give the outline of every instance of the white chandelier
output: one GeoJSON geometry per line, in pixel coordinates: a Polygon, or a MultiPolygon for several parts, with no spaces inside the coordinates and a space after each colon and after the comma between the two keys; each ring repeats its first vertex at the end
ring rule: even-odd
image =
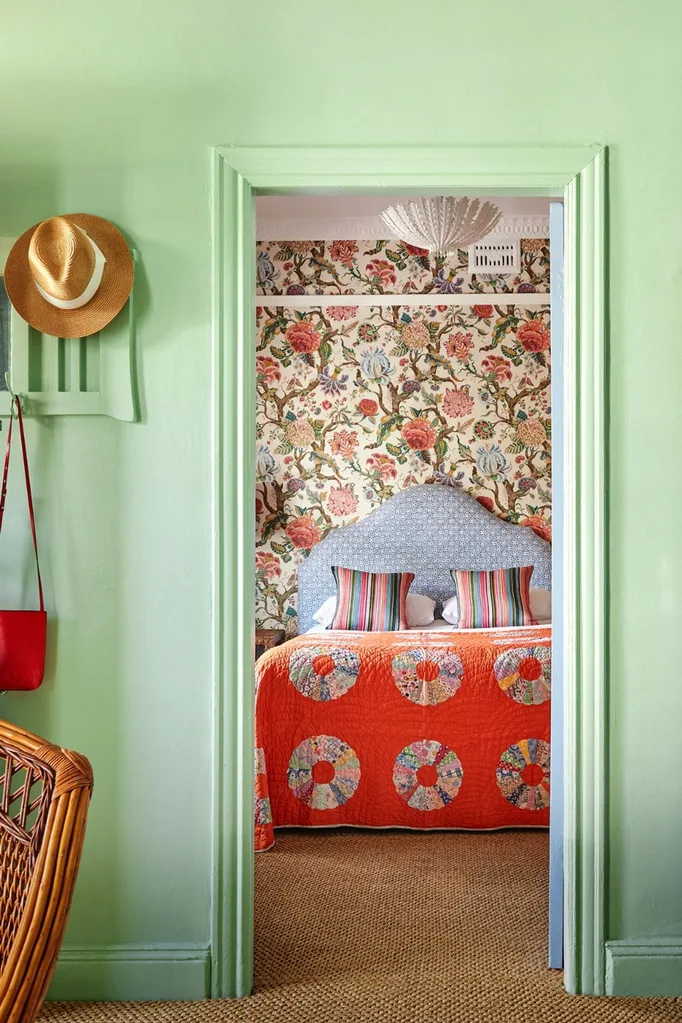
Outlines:
{"type": "Polygon", "coordinates": [[[391,236],[415,246],[426,249],[437,256],[441,257],[472,244],[484,237],[497,225],[502,215],[501,210],[491,202],[465,197],[421,197],[407,203],[389,207],[380,214],[386,226],[391,232],[391,236]]]}

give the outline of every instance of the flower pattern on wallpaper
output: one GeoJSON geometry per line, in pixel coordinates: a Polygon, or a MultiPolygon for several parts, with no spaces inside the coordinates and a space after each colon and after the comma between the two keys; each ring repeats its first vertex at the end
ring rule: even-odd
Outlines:
{"type": "Polygon", "coordinates": [[[332,528],[358,520],[405,487],[422,483],[457,486],[471,493],[491,512],[507,520],[525,525],[550,539],[551,489],[550,351],[549,306],[534,308],[497,303],[472,306],[354,306],[349,298],[348,305],[294,310],[268,303],[258,310],[257,371],[258,401],[257,438],[257,621],[263,628],[284,624],[289,634],[296,632],[296,569],[303,557],[332,528]]]}
{"type": "Polygon", "coordinates": [[[257,291],[259,295],[389,294],[396,293],[449,294],[466,293],[549,293],[549,239],[526,238],[520,242],[522,268],[520,274],[480,275],[468,274],[468,251],[462,250],[444,260],[437,260],[426,251],[399,241],[373,240],[302,241],[267,241],[257,243],[257,291]]]}

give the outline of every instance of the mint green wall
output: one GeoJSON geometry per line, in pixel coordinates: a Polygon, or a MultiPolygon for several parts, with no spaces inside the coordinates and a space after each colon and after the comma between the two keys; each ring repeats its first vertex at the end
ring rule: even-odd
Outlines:
{"type": "Polygon", "coordinates": [[[677,778],[682,692],[675,666],[682,597],[682,545],[679,538],[678,397],[668,384],[682,368],[682,339],[677,316],[682,275],[682,228],[679,197],[682,8],[672,0],[647,10],[633,0],[526,8],[497,0],[482,4],[354,0],[329,8],[304,0],[258,5],[214,0],[169,4],[160,0],[74,1],[55,10],[46,0],[4,10],[0,93],[0,235],[14,235],[34,221],[58,212],[86,209],[117,221],[142,254],[140,326],[143,425],[79,418],[31,426],[50,605],[59,613],[50,683],[36,695],[0,698],[3,714],[89,754],[95,766],[96,792],[83,867],[68,935],[70,945],[204,944],[208,941],[210,734],[209,647],[209,386],[210,382],[208,152],[209,144],[609,144],[611,181],[611,472],[612,668],[610,705],[611,811],[609,938],[682,936],[682,808],[677,778]]]}

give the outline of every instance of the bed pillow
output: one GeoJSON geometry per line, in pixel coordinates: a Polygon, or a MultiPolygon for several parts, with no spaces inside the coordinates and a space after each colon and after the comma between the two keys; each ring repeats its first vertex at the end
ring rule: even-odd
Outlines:
{"type": "Polygon", "coordinates": [[[331,568],[336,582],[337,600],[335,615],[330,627],[334,630],[378,631],[399,631],[407,628],[407,618],[406,599],[409,588],[414,578],[414,573],[372,573],[335,566],[331,568]]]}
{"type": "Polygon", "coordinates": [[[459,606],[457,596],[454,595],[443,603],[442,617],[446,622],[456,627],[459,625],[459,606]]]}
{"type": "Polygon", "coordinates": [[[538,624],[551,624],[551,610],[552,604],[551,595],[551,591],[543,588],[530,587],[530,603],[532,615],[538,624]]]}
{"type": "Polygon", "coordinates": [[[436,601],[425,595],[408,593],[406,600],[406,605],[408,628],[414,628],[425,627],[434,622],[436,601]]]}
{"type": "Polygon", "coordinates": [[[479,628],[523,626],[536,624],[530,605],[530,580],[533,570],[533,566],[486,571],[450,570],[454,582],[459,609],[458,628],[479,628]]]}
{"type": "Polygon", "coordinates": [[[337,600],[336,596],[332,595],[326,599],[319,609],[313,616],[313,620],[326,628],[330,626],[334,618],[337,600]]]}
{"type": "MultiPolygon", "coordinates": [[[[551,591],[543,588],[530,587],[530,603],[531,613],[537,624],[551,624],[551,591]]],[[[443,603],[442,617],[446,622],[456,627],[459,623],[459,607],[457,596],[453,596],[443,603]]],[[[410,596],[408,596],[408,618],[409,616],[409,604],[410,596]]],[[[333,607],[329,613],[333,614],[333,607]]]]}
{"type": "MultiPolygon", "coordinates": [[[[425,627],[433,623],[435,619],[435,610],[436,602],[427,596],[419,594],[407,593],[406,606],[408,628],[416,628],[425,627]]],[[[337,601],[337,596],[330,596],[321,606],[313,616],[313,620],[325,628],[329,628],[334,619],[337,601]]]]}

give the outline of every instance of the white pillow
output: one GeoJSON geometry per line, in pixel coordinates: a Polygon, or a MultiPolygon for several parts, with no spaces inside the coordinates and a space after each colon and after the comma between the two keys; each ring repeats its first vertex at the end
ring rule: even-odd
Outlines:
{"type": "Polygon", "coordinates": [[[334,612],[336,609],[336,596],[328,596],[320,609],[319,607],[313,616],[313,622],[318,622],[326,628],[334,621],[334,612]]]}
{"type": "MultiPolygon", "coordinates": [[[[532,616],[538,624],[551,624],[551,591],[541,588],[530,587],[530,603],[532,616]]],[[[443,605],[442,617],[448,623],[456,627],[459,622],[459,610],[457,596],[453,595],[443,605]]]]}
{"type": "MultiPolygon", "coordinates": [[[[424,595],[407,593],[406,608],[408,624],[410,628],[427,626],[434,621],[435,601],[424,595]]],[[[313,620],[327,628],[331,625],[335,615],[337,599],[335,595],[328,598],[313,616],[313,620]]]]}
{"type": "Polygon", "coordinates": [[[541,588],[536,588],[530,587],[530,602],[532,617],[540,624],[547,624],[551,623],[551,591],[541,588]]]}
{"type": "Polygon", "coordinates": [[[442,616],[445,621],[453,626],[457,627],[459,622],[459,609],[457,595],[452,595],[443,605],[442,616]]]}
{"type": "Polygon", "coordinates": [[[424,595],[408,593],[406,600],[406,609],[408,624],[409,628],[423,627],[431,624],[434,620],[434,616],[436,601],[424,595]]]}
{"type": "Polygon", "coordinates": [[[335,612],[337,600],[336,596],[330,596],[323,604],[313,616],[313,620],[327,628],[333,620],[335,612]]]}

